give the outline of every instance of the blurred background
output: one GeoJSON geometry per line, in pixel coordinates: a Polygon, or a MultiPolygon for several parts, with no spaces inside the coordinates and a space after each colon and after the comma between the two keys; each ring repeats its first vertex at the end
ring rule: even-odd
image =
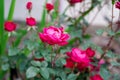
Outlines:
{"type": "MultiPolygon", "coordinates": [[[[17,1],[16,4],[14,16],[14,20],[21,21],[25,21],[25,20],[28,15],[28,13],[26,9],[26,3],[29,1],[33,2],[32,16],[36,18],[38,22],[39,22],[39,21],[41,18],[42,11],[44,6],[45,0],[15,0],[17,1]]],[[[112,8],[111,1],[109,0],[104,0],[104,2],[102,3],[103,4],[97,7],[87,16],[86,17],[88,21],[88,22],[92,22],[93,25],[101,25],[105,26],[108,25],[108,21],[106,20],[111,20],[112,14],[111,15],[112,8]],[[95,18],[93,22],[92,21],[95,16],[95,18]]],[[[81,3],[77,3],[79,4],[75,5],[75,11],[73,11],[69,9],[68,9],[66,13],[68,16],[72,16],[73,12],[75,16],[73,17],[77,16],[79,10],[81,9],[81,11],[85,11],[83,10],[86,9],[89,7],[90,3],[91,0],[85,0],[85,2],[81,3]]],[[[60,4],[59,10],[60,14],[63,13],[63,12],[68,5],[69,5],[67,1],[68,0],[59,0],[59,6],[60,4]]],[[[11,0],[5,0],[5,17],[6,19],[9,11],[9,9],[11,0]]],[[[117,20],[119,12],[119,10],[114,7],[114,23],[117,20]]],[[[54,3],[54,0],[48,0],[48,2],[53,3],[54,3]]]]}

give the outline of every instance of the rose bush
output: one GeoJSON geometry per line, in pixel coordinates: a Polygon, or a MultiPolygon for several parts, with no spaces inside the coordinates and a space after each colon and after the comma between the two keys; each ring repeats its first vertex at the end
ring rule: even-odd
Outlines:
{"type": "Polygon", "coordinates": [[[16,0],[12,0],[7,20],[5,21],[3,15],[4,17],[4,0],[0,0],[0,14],[1,12],[0,19],[0,72],[0,80],[111,80],[109,79],[116,80],[120,80],[119,71],[118,69],[118,73],[116,69],[119,68],[120,63],[119,62],[119,54],[116,53],[114,49],[111,48],[112,45],[114,40],[119,41],[120,32],[119,21],[120,18],[118,19],[116,27],[114,27],[113,20],[113,16],[117,17],[114,14],[114,6],[119,12],[120,6],[120,1],[116,0],[112,0],[108,1],[110,7],[112,7],[112,18],[110,15],[111,21],[106,18],[107,19],[109,24],[107,28],[107,26],[103,29],[99,29],[93,34],[98,37],[102,37],[100,44],[105,36],[108,39],[106,44],[104,42],[104,46],[98,45],[93,41],[94,36],[90,34],[88,34],[87,30],[90,26],[91,28],[91,23],[89,22],[87,17],[93,10],[98,8],[99,6],[99,11],[101,11],[104,5],[108,5],[107,4],[104,0],[90,0],[90,2],[86,0],[67,0],[68,4],[71,4],[67,6],[64,12],[60,14],[59,8],[60,10],[60,2],[58,2],[62,0],[53,0],[51,3],[46,1],[43,6],[43,9],[40,21],[39,21],[31,14],[33,10],[34,3],[28,1],[26,5],[24,6],[28,14],[25,21],[27,25],[16,23],[18,22],[14,22],[13,17],[15,5],[16,0]],[[76,8],[79,4],[83,6],[81,8],[80,10],[76,10],[76,8]],[[70,17],[65,13],[69,11],[72,16],[73,17],[70,17]],[[9,33],[11,33],[15,31],[16,33],[9,35],[9,33]],[[26,29],[25,25],[29,27],[26,29]],[[29,30],[32,28],[34,30],[29,30]],[[63,26],[64,27],[59,27],[59,26],[63,26]],[[78,13],[77,15],[75,14],[78,13]]]}

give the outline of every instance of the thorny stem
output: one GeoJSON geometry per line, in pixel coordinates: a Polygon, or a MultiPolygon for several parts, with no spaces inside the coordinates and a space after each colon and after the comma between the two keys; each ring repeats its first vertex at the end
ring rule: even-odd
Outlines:
{"type": "MultiPolygon", "coordinates": [[[[58,58],[58,46],[56,45],[52,47],[51,60],[51,64],[53,69],[55,66],[55,62],[58,58]],[[53,59],[52,53],[55,52],[56,52],[56,54],[54,58],[53,59]]],[[[55,78],[53,74],[52,76],[52,80],[55,80],[55,78]]]]}
{"type": "MultiPolygon", "coordinates": [[[[109,50],[111,44],[113,39],[114,39],[115,36],[113,36],[115,35],[111,36],[109,41],[108,44],[107,44],[103,54],[101,56],[99,60],[100,61],[106,54],[107,50],[109,50]]],[[[120,27],[119,28],[120,24],[119,22],[120,16],[120,11],[119,11],[118,24],[116,29],[115,30],[116,33],[118,31],[120,27]]],[[[113,22],[112,21],[112,23],[113,23],[113,22]]]]}
{"type": "Polygon", "coordinates": [[[71,71],[71,73],[73,73],[77,65],[77,63],[75,63],[71,71]]]}
{"type": "Polygon", "coordinates": [[[113,27],[113,23],[114,13],[113,15],[114,9],[114,5],[112,5],[112,16],[111,25],[110,26],[111,30],[113,30],[112,25],[113,27]]]}

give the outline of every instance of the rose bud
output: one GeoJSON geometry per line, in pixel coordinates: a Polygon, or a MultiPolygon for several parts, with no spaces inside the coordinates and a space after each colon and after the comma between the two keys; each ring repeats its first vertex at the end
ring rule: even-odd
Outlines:
{"type": "Polygon", "coordinates": [[[69,0],[67,1],[71,4],[69,5],[74,5],[74,4],[82,2],[84,0],[69,0]]]}
{"type": "Polygon", "coordinates": [[[93,57],[95,55],[95,51],[90,48],[88,48],[86,49],[86,53],[89,57],[93,57]]]}
{"type": "Polygon", "coordinates": [[[120,9],[120,2],[119,1],[115,3],[115,7],[119,9],[120,9]]]}
{"type": "Polygon", "coordinates": [[[46,3],[46,8],[48,12],[49,12],[54,9],[54,5],[50,3],[46,3]]]}
{"type": "Polygon", "coordinates": [[[14,22],[10,21],[6,21],[4,24],[4,29],[9,32],[15,31],[16,29],[16,24],[14,22]]]}
{"type": "Polygon", "coordinates": [[[36,22],[35,18],[31,17],[30,18],[26,18],[26,24],[30,26],[31,27],[35,26],[37,22],[36,22]]]}
{"type": "Polygon", "coordinates": [[[32,8],[32,2],[27,2],[26,7],[30,12],[32,8]]]}

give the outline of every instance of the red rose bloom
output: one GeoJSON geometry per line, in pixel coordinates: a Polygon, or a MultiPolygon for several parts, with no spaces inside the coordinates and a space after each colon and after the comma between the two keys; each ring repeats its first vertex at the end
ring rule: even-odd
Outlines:
{"type": "Polygon", "coordinates": [[[91,65],[89,63],[91,62],[87,59],[84,61],[80,61],[82,62],[78,63],[77,68],[81,71],[83,71],[91,65]]]}
{"type": "Polygon", "coordinates": [[[119,9],[120,9],[120,2],[118,2],[120,1],[116,2],[115,7],[119,9]]]}
{"type": "Polygon", "coordinates": [[[44,28],[43,33],[39,33],[39,36],[43,43],[44,42],[45,42],[51,45],[53,45],[57,44],[61,46],[63,46],[69,43],[67,41],[69,38],[69,34],[65,33],[64,34],[64,30],[63,27],[58,28],[53,26],[49,26],[51,27],[44,28]]]}
{"type": "Polygon", "coordinates": [[[14,22],[10,21],[6,21],[4,24],[4,29],[9,32],[15,31],[16,27],[16,24],[14,22]]]}
{"type": "Polygon", "coordinates": [[[26,21],[27,25],[31,26],[31,27],[36,25],[36,21],[35,18],[31,17],[30,18],[26,18],[26,21]]]}
{"type": "Polygon", "coordinates": [[[26,8],[29,10],[33,9],[32,8],[32,2],[28,2],[26,5],[26,8]]]}
{"type": "Polygon", "coordinates": [[[74,63],[70,58],[67,58],[66,60],[66,64],[64,66],[67,68],[73,68],[75,64],[74,63]]]}
{"type": "Polygon", "coordinates": [[[98,74],[95,75],[90,77],[90,80],[105,80],[98,74]]]}
{"type": "Polygon", "coordinates": [[[46,8],[48,12],[52,10],[53,8],[54,10],[54,8],[53,4],[49,3],[47,3],[46,6],[46,8]]]}
{"type": "Polygon", "coordinates": [[[68,0],[68,1],[71,5],[75,5],[74,4],[82,2],[84,0],[68,0]]]}
{"type": "Polygon", "coordinates": [[[95,51],[90,48],[87,48],[86,51],[87,56],[89,57],[93,57],[95,55],[95,51]]]}

